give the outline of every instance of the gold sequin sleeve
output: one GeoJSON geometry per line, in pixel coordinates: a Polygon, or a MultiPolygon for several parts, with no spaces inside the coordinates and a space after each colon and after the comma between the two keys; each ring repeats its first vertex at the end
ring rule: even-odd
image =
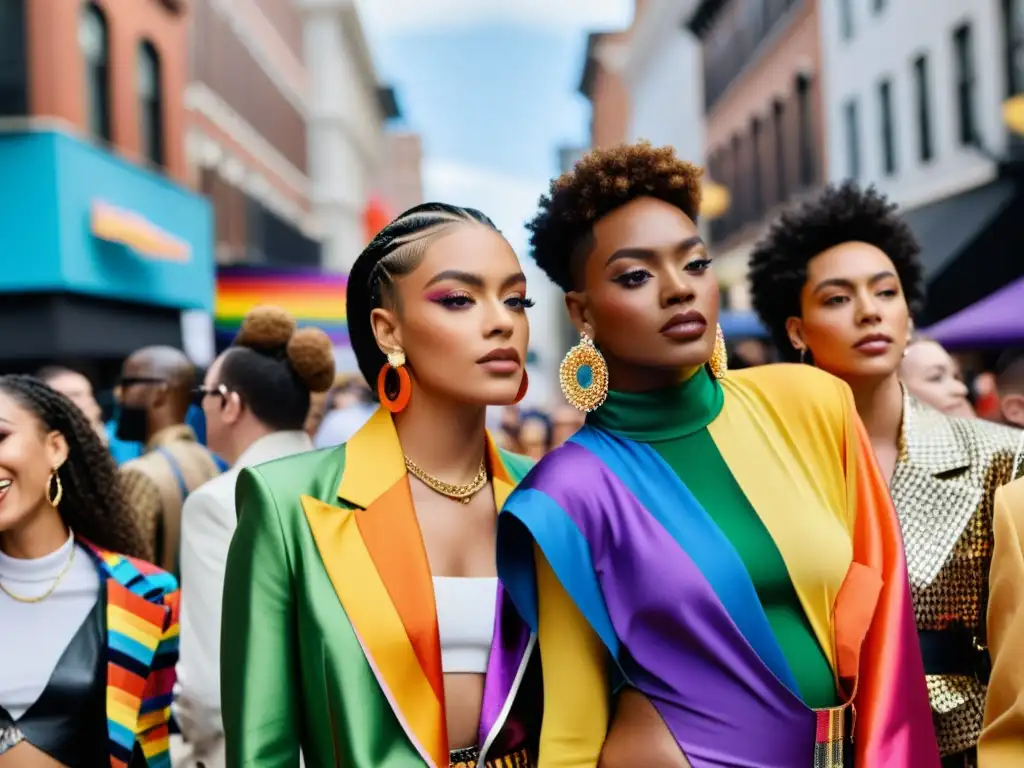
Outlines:
{"type": "Polygon", "coordinates": [[[996,491],[993,525],[994,545],[990,575],[990,590],[987,621],[989,646],[993,666],[986,700],[983,731],[979,743],[979,768],[1007,768],[1024,766],[1024,478],[996,491]]]}

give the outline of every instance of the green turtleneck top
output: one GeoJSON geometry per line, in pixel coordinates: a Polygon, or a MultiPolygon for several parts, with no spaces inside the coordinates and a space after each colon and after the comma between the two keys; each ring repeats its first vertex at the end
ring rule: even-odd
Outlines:
{"type": "Polygon", "coordinates": [[[809,708],[824,708],[839,705],[832,669],[802,608],[782,557],[772,537],[740,487],[718,450],[707,428],[721,412],[725,395],[721,386],[703,368],[687,381],[673,388],[646,393],[609,392],[606,402],[587,418],[588,424],[629,439],[650,445],[686,485],[737,551],[749,574],[775,637],[792,671],[803,700],[809,708]]]}

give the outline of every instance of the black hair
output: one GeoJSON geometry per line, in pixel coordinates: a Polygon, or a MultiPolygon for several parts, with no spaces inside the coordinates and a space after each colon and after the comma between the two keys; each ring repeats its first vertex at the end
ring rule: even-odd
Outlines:
{"type": "Polygon", "coordinates": [[[786,330],[787,319],[801,315],[800,294],[806,282],[808,262],[826,250],[847,242],[863,242],[877,247],[893,262],[912,316],[918,311],[923,300],[922,269],[918,259],[920,248],[911,230],[897,212],[897,207],[872,186],[862,190],[853,180],[837,185],[828,185],[818,197],[785,213],[773,223],[765,237],[755,245],[749,260],[749,282],[754,309],[769,330],[781,356],[787,361],[798,361],[801,355],[793,347],[786,330]]]}
{"type": "Polygon", "coordinates": [[[124,497],[118,470],[109,452],[77,406],[38,378],[21,375],[0,375],[0,390],[36,416],[47,431],[56,431],[62,434],[68,445],[68,458],[57,472],[64,491],[58,510],[63,520],[76,534],[103,548],[124,555],[145,559],[147,548],[137,522],[124,497]]]}
{"type": "Polygon", "coordinates": [[[272,430],[299,430],[304,425],[310,406],[310,390],[290,368],[284,358],[270,355],[244,347],[231,347],[225,354],[218,377],[220,382],[230,391],[236,392],[255,417],[272,430]]]}
{"type": "Polygon", "coordinates": [[[573,290],[579,257],[589,251],[589,240],[595,222],[612,211],[639,197],[654,197],[677,207],[696,223],[698,219],[703,169],[678,158],[671,146],[656,148],[645,140],[637,143],[590,151],[570,170],[551,182],[549,194],[540,198],[538,215],[526,226],[531,232],[532,255],[539,267],[565,292],[573,290]]]}
{"type": "Polygon", "coordinates": [[[277,431],[303,429],[310,406],[311,392],[326,392],[333,384],[335,372],[333,349],[329,337],[320,329],[308,327],[296,330],[295,319],[284,310],[272,305],[252,309],[244,319],[239,333],[222,358],[218,381],[228,390],[237,393],[251,413],[270,429],[277,431]]]}
{"type": "Polygon", "coordinates": [[[427,247],[436,235],[460,224],[478,224],[498,231],[492,220],[476,209],[432,202],[416,206],[404,212],[382,229],[365,248],[350,270],[347,289],[347,317],[350,342],[361,373],[371,389],[375,386],[379,372],[386,362],[386,356],[377,345],[370,318],[372,310],[395,301],[394,286],[396,279],[413,271],[419,263],[427,247]]]}

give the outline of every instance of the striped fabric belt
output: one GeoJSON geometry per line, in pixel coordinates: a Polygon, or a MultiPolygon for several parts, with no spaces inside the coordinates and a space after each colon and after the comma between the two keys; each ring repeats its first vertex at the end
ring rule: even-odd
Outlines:
{"type": "MultiPolygon", "coordinates": [[[[536,762],[531,757],[526,748],[500,757],[494,757],[485,762],[485,768],[535,768],[536,762]]],[[[476,768],[479,758],[479,749],[474,747],[450,751],[450,768],[476,768]]]]}
{"type": "Polygon", "coordinates": [[[847,706],[828,709],[816,710],[816,733],[813,768],[846,768],[852,765],[853,752],[849,745],[847,706]]]}

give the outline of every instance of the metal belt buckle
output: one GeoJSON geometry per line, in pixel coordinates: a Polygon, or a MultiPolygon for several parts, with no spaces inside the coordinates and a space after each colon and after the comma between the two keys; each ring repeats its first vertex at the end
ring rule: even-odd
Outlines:
{"type": "Polygon", "coordinates": [[[463,764],[475,764],[479,759],[480,753],[478,748],[474,746],[449,751],[449,764],[453,766],[463,764]]]}
{"type": "Polygon", "coordinates": [[[16,725],[11,726],[0,729],[0,756],[24,740],[24,735],[16,725]]]}

